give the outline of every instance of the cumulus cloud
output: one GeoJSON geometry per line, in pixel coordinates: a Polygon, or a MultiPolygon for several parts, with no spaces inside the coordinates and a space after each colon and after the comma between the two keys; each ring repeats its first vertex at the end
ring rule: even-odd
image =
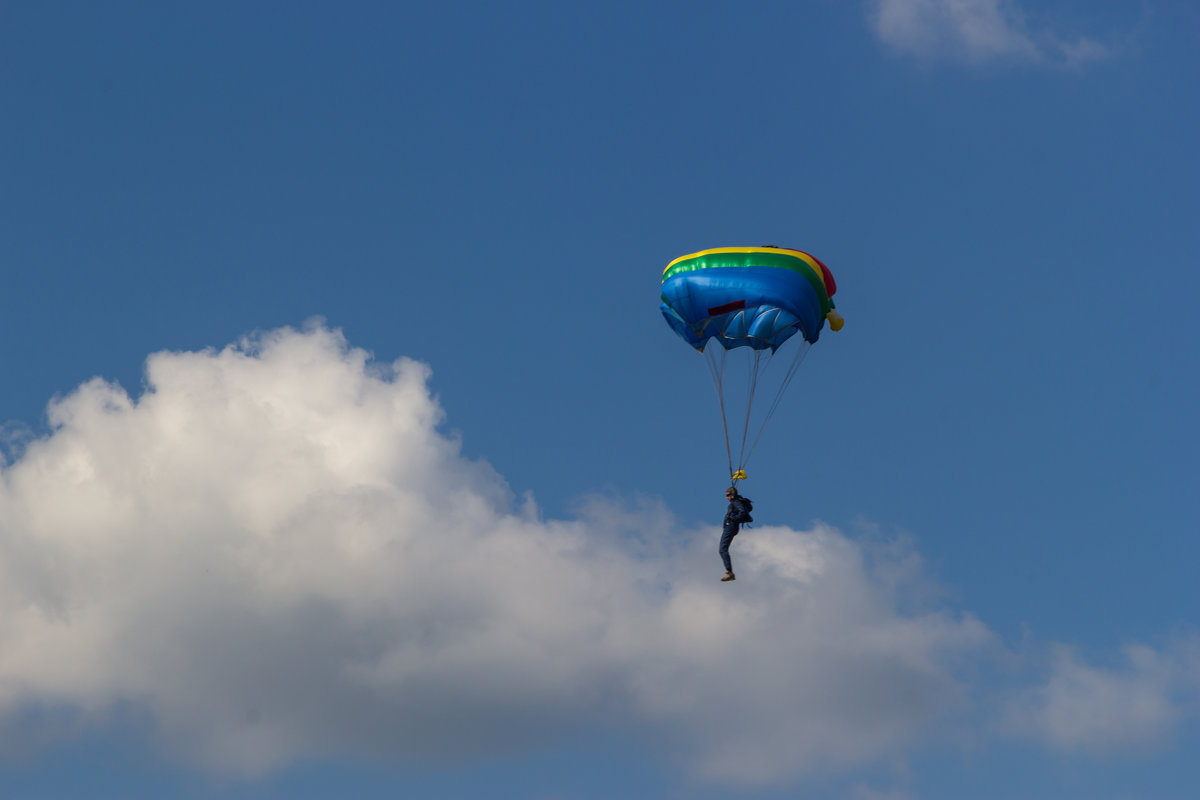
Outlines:
{"type": "MultiPolygon", "coordinates": [[[[738,541],[739,582],[719,584],[715,529],[682,527],[659,500],[591,497],[570,520],[544,520],[530,497],[518,497],[488,464],[463,457],[457,438],[444,433],[427,366],[408,359],[380,365],[333,330],[316,325],[266,332],[220,350],[157,353],[147,360],[145,391],[138,397],[96,378],[50,405],[51,433],[24,443],[0,470],[0,751],[48,733],[131,720],[173,756],[225,774],[259,775],[308,757],[373,756],[395,761],[458,761],[534,749],[599,730],[616,731],[705,779],[745,783],[772,782],[894,758],[940,722],[970,709],[972,667],[1001,648],[981,622],[938,606],[910,546],[870,547],[829,528],[758,527],[738,541]]],[[[1067,685],[1116,702],[1149,730],[1171,715],[1152,689],[1148,703],[1068,659],[1045,691],[1024,697],[1023,719],[1065,741],[1084,735],[1060,720],[1074,712],[1067,685]]],[[[1151,657],[1137,677],[1161,675],[1151,657]]]]}
{"type": "Polygon", "coordinates": [[[1184,636],[1161,651],[1141,644],[1125,647],[1123,662],[1119,667],[1099,667],[1085,663],[1074,649],[1061,644],[1053,648],[1051,672],[1044,685],[1020,692],[1008,708],[1007,725],[1011,731],[1036,738],[1060,750],[1107,751],[1144,748],[1161,740],[1181,721],[1185,710],[1200,694],[1200,639],[1184,636]]]}
{"type": "Polygon", "coordinates": [[[439,431],[442,412],[429,392],[429,368],[408,359],[380,366],[331,329],[271,331],[219,351],[158,353],[147,359],[145,392],[137,398],[97,378],[50,406],[51,434],[31,442],[3,469],[0,500],[0,716],[11,734],[32,709],[66,709],[91,721],[136,708],[172,753],[221,771],[256,775],[309,755],[374,754],[394,759],[460,759],[540,745],[608,725],[647,739],[701,773],[727,780],[772,780],[826,766],[858,763],[897,748],[963,700],[955,663],[991,641],[982,624],[941,611],[901,614],[896,582],[876,579],[859,546],[833,529],[761,528],[739,542],[742,580],[730,587],[715,581],[715,530],[682,530],[659,502],[593,498],[573,520],[544,520],[487,465],[463,458],[456,439],[439,431]]]}
{"type": "Polygon", "coordinates": [[[873,0],[870,19],[875,32],[883,42],[898,52],[928,59],[948,58],[977,63],[995,61],[1064,65],[1074,67],[1109,57],[1110,48],[1088,37],[1066,37],[1048,30],[1031,29],[1020,6],[1008,0],[873,0]]]}

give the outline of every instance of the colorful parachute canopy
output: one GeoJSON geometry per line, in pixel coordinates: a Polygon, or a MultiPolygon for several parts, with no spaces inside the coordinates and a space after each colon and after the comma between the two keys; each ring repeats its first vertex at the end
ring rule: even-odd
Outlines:
{"type": "Polygon", "coordinates": [[[694,348],[703,351],[708,340],[715,338],[725,349],[744,347],[773,352],[798,331],[809,344],[816,342],[826,317],[835,331],[841,327],[841,319],[833,309],[832,296],[837,291],[833,276],[823,262],[800,250],[771,247],[726,247],[700,251],[671,261],[663,273],[660,310],[673,329],[694,348]]]}

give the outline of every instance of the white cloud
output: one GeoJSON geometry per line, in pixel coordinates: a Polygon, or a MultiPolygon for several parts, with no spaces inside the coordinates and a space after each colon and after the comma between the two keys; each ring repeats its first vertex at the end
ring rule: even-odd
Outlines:
{"type": "Polygon", "coordinates": [[[1097,41],[1084,37],[1066,38],[1047,30],[1030,29],[1020,6],[1008,0],[873,0],[870,19],[875,32],[883,42],[898,52],[928,59],[945,58],[978,63],[1000,61],[1078,66],[1109,57],[1110,49],[1097,41]]]}
{"type": "MultiPolygon", "coordinates": [[[[875,551],[822,524],[806,531],[764,526],[742,534],[735,547],[739,581],[720,584],[716,529],[684,530],[655,499],[591,498],[571,520],[542,520],[530,498],[519,499],[489,465],[463,458],[456,440],[438,430],[443,414],[429,391],[429,369],[410,359],[379,366],[332,329],[271,331],[219,351],[155,354],[147,360],[147,389],[138,399],[97,378],[51,405],[52,433],[30,442],[0,470],[0,752],[46,735],[47,726],[62,724],[60,735],[132,718],[173,756],[228,774],[260,775],[306,757],[375,756],[393,761],[462,760],[546,746],[600,729],[614,730],[714,782],[767,783],[899,757],[944,719],[973,712],[971,674],[1002,649],[980,621],[939,608],[911,548],[901,542],[875,551]]],[[[1131,719],[1148,736],[1174,717],[1156,654],[1140,652],[1132,676],[1149,684],[1148,695],[1066,657],[1047,688],[1023,696],[1024,732],[1064,743],[1087,736],[1069,717],[1099,698],[1119,710],[1099,719],[1098,728],[1114,731],[1131,719]]]]}
{"type": "Polygon", "coordinates": [[[1181,721],[1185,707],[1200,693],[1200,640],[1183,637],[1161,651],[1142,645],[1126,646],[1122,668],[1104,668],[1085,664],[1073,649],[1062,644],[1053,649],[1051,674],[1042,686],[1021,692],[1008,708],[1006,724],[1011,731],[1037,738],[1060,750],[1107,751],[1144,748],[1160,742],[1181,721]]]}
{"type": "Polygon", "coordinates": [[[335,332],[317,325],[305,331],[278,330],[218,351],[155,354],[147,360],[147,391],[138,399],[97,378],[51,405],[52,434],[29,444],[3,471],[0,486],[0,717],[14,742],[30,710],[54,708],[95,724],[134,708],[174,754],[224,772],[257,774],[310,755],[377,754],[392,759],[456,759],[542,745],[604,725],[644,737],[713,779],[766,781],[861,762],[903,747],[932,722],[963,702],[955,664],[991,642],[982,624],[939,612],[901,614],[894,582],[874,578],[857,545],[832,529],[761,528],[740,538],[738,583],[720,584],[715,530],[684,531],[657,502],[592,499],[574,521],[541,521],[529,500],[519,502],[490,466],[462,458],[456,441],[437,431],[441,411],[428,391],[428,368],[409,359],[379,367],[335,332]]]}

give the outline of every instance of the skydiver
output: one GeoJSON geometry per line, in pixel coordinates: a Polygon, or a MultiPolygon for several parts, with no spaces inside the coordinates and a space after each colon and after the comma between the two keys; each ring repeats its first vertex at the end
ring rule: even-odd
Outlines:
{"type": "Polygon", "coordinates": [[[739,532],[741,524],[753,521],[750,512],[752,508],[752,504],[750,500],[739,495],[736,487],[732,486],[726,490],[725,497],[730,502],[724,520],[723,532],[720,541],[719,552],[725,567],[725,573],[721,581],[735,581],[729,549],[733,539],[739,532]]]}

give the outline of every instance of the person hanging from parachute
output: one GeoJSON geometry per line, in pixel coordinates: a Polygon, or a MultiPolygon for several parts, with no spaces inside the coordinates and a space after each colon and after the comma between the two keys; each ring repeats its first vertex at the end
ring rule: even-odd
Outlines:
{"type": "Polygon", "coordinates": [[[725,574],[720,580],[724,582],[735,580],[729,548],[735,536],[739,533],[741,524],[754,522],[750,513],[753,507],[750,499],[741,496],[734,485],[726,490],[725,496],[729,504],[724,520],[722,535],[720,541],[719,552],[725,567],[725,574]]]}
{"type": "Polygon", "coordinates": [[[823,262],[804,251],[765,245],[761,247],[724,247],[700,251],[673,259],[663,272],[660,309],[669,326],[684,340],[705,357],[717,391],[731,482],[727,497],[730,501],[719,550],[726,572],[721,581],[735,580],[728,548],[743,522],[749,522],[749,501],[738,493],[737,484],[746,477],[745,467],[810,346],[816,342],[826,321],[832,331],[840,331],[844,323],[831,301],[837,287],[832,274],[823,262]],[[732,455],[725,395],[725,364],[727,351],[744,348],[752,352],[744,422],[736,468],[732,455]],[[750,438],[750,419],[761,369],[796,332],[802,335],[792,360],[752,442],[750,438]]]}

